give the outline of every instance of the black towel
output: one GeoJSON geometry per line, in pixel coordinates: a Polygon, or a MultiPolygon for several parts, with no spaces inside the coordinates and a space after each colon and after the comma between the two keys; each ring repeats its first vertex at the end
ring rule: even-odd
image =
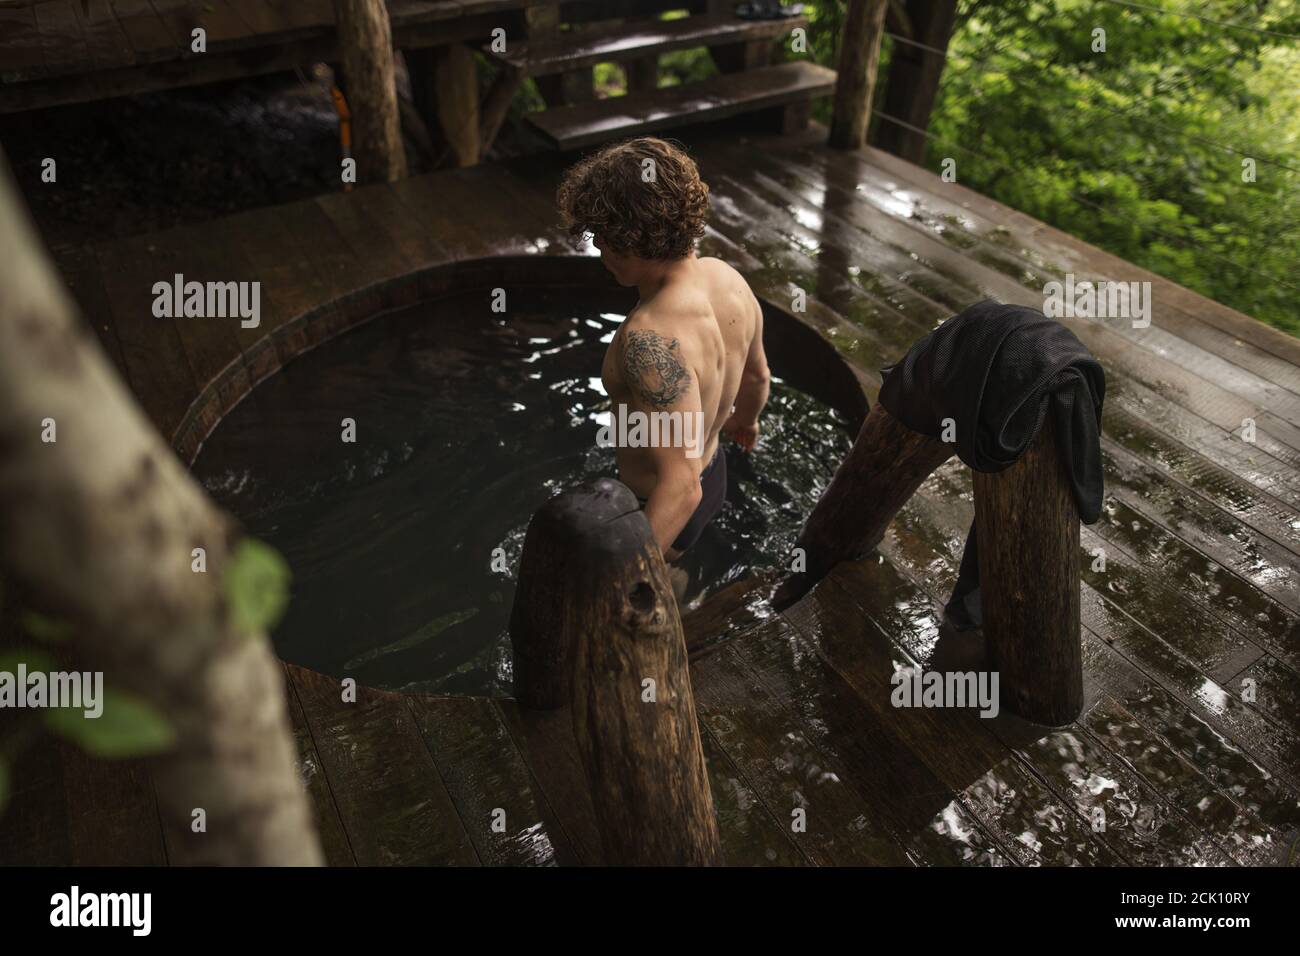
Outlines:
{"type": "MultiPolygon", "coordinates": [[[[1049,409],[1053,417],[1057,447],[1065,459],[1082,521],[1091,525],[1099,516],[1104,492],[1099,440],[1106,377],[1099,363],[1071,331],[1036,309],[984,300],[955,315],[915,343],[900,362],[886,369],[878,401],[888,411],[911,429],[935,438],[943,437],[945,419],[953,420],[957,456],[974,471],[999,472],[1018,460],[1035,440],[1049,409]]],[[[974,524],[965,545],[958,582],[945,613],[960,627],[978,626],[980,618],[974,524]]]]}

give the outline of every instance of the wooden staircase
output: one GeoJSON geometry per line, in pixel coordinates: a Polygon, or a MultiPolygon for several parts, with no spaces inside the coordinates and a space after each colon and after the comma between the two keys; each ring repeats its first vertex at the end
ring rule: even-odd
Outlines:
{"type": "Polygon", "coordinates": [[[660,12],[683,7],[680,0],[634,0],[587,6],[537,4],[526,11],[528,39],[494,49],[490,42],[481,49],[500,69],[497,86],[503,91],[516,89],[525,78],[534,78],[548,108],[528,115],[529,123],[556,147],[566,151],[620,138],[749,113],[765,113],[775,128],[791,133],[807,124],[813,98],[833,92],[835,72],[804,60],[773,63],[773,50],[787,45],[793,29],[808,27],[803,16],[771,20],[747,20],[734,15],[731,2],[696,2],[688,16],[670,20],[659,19],[660,12]],[[705,80],[667,87],[658,87],[658,57],[663,53],[697,47],[707,47],[719,72],[705,80]],[[605,62],[621,63],[628,80],[628,95],[596,99],[592,83],[592,67],[605,62]]]}

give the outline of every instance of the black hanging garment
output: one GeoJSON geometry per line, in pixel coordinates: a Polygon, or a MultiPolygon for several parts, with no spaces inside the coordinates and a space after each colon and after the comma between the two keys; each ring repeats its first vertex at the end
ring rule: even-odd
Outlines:
{"type": "MultiPolygon", "coordinates": [[[[1008,468],[1029,449],[1050,409],[1059,453],[1063,454],[1083,524],[1093,524],[1099,516],[1104,493],[1099,438],[1106,377],[1099,363],[1072,332],[1036,309],[984,300],[955,315],[914,344],[900,362],[885,369],[878,402],[905,426],[930,437],[942,438],[946,418],[955,422],[956,455],[973,470],[992,473],[1008,468]]],[[[958,580],[944,613],[960,629],[981,625],[975,528],[973,522],[963,552],[958,580]]]]}

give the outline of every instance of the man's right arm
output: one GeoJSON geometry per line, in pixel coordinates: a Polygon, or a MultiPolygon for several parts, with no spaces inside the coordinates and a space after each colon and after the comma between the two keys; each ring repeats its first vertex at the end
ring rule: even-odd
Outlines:
{"type": "Polygon", "coordinates": [[[756,314],[754,332],[747,355],[732,413],[722,430],[746,451],[752,450],[757,442],[759,416],[767,401],[769,394],[771,377],[763,347],[763,321],[761,308],[755,301],[754,305],[756,314]]]}

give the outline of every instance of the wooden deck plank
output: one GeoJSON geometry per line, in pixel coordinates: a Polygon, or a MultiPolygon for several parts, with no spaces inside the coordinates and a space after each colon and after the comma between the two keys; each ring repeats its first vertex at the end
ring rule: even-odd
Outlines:
{"type": "MultiPolygon", "coordinates": [[[[1122,816],[1120,827],[1130,831],[1109,838],[1126,860],[1143,864],[1185,865],[1187,853],[1215,862],[1216,858],[1207,840],[1232,857],[1242,854],[1242,846],[1255,846],[1261,823],[1245,809],[1236,830],[1230,828],[1237,815],[1229,811],[1227,820],[1221,819],[1223,808],[1233,804],[1232,789],[1225,788],[1211,800],[1203,794],[1196,799],[1202,811],[1200,817],[1164,793],[1160,777],[1136,779],[1077,738],[1082,729],[1076,724],[1065,732],[1040,731],[1019,747],[1027,763],[1042,770],[1057,794],[1078,800],[1078,812],[1090,821],[1092,808],[1101,805],[1109,817],[1122,816]],[[1088,760],[1099,761],[1093,780],[1117,780],[1117,785],[1095,793],[1085,784],[1088,760]],[[1169,808],[1176,809],[1185,819],[1170,820],[1169,808]],[[1057,742],[1046,747],[1037,740],[1040,736],[1057,742]],[[1168,808],[1158,806],[1162,798],[1168,802],[1168,808]]],[[[890,561],[871,560],[842,565],[834,572],[833,583],[845,588],[880,626],[887,628],[916,661],[937,669],[960,669],[979,660],[982,646],[974,637],[941,632],[937,619],[940,597],[925,592],[894,568],[900,557],[910,564],[905,548],[891,547],[890,561]],[[968,650],[952,650],[965,644],[968,650]]],[[[1085,662],[1089,699],[1111,694],[1139,696],[1151,687],[1123,658],[1085,631],[1085,662]]],[[[955,572],[944,559],[935,588],[945,595],[955,572]]],[[[1288,797],[1274,787],[1270,809],[1285,817],[1288,797]]],[[[1175,701],[1172,709],[1194,723],[1184,704],[1175,701]]],[[[1080,723],[1095,727],[1089,706],[1080,723]]],[[[1236,751],[1227,751],[1217,748],[1244,764],[1236,751]]],[[[931,581],[937,563],[925,567],[931,581]]],[[[1204,749],[1197,758],[1206,760],[1204,749]]]]}
{"type": "Polygon", "coordinates": [[[62,744],[46,739],[33,746],[28,746],[9,756],[12,785],[4,811],[0,816],[0,866],[67,866],[74,855],[67,815],[67,803],[64,788],[62,744]]]}
{"type": "Polygon", "coordinates": [[[1177,753],[1164,741],[1141,724],[1124,707],[1107,695],[1079,722],[1090,737],[1123,759],[1143,778],[1158,787],[1162,797],[1180,810],[1203,832],[1215,840],[1219,847],[1241,865],[1266,865],[1277,862],[1278,853],[1287,845],[1288,832],[1265,823],[1213,784],[1196,765],[1177,753]]]}
{"type": "Polygon", "coordinates": [[[64,767],[62,786],[66,803],[71,858],[68,862],[74,866],[157,866],[165,863],[163,832],[151,776],[142,760],[104,760],[92,758],[74,746],[60,744],[64,767]]]}
{"type": "Polygon", "coordinates": [[[478,865],[478,856],[432,761],[420,733],[399,695],[358,687],[356,703],[342,702],[339,681],[296,668],[290,674],[358,865],[478,865]]]}
{"type": "Polygon", "coordinates": [[[1109,493],[1121,499],[1133,509],[1203,553],[1219,562],[1292,611],[1300,610],[1300,584],[1289,570],[1297,565],[1294,552],[1247,525],[1199,495],[1168,480],[1166,476],[1139,457],[1110,443],[1103,443],[1103,461],[1109,493]]]}
{"type": "MultiPolygon", "coordinates": [[[[213,388],[217,397],[211,424],[235,406],[252,387],[251,381],[239,341],[240,318],[236,316],[221,317],[206,316],[202,317],[178,317],[174,323],[200,393],[213,388]]],[[[186,241],[195,238],[192,232],[173,233],[170,241],[159,242],[152,261],[162,276],[169,280],[176,275],[183,275],[185,282],[242,282],[250,280],[240,256],[241,242],[221,223],[216,223],[204,242],[186,241]]]]}
{"type": "Polygon", "coordinates": [[[0,82],[16,82],[37,79],[45,74],[44,42],[37,23],[34,6],[10,7],[0,7],[0,48],[5,52],[0,63],[0,82]]]}
{"type": "MultiPolygon", "coordinates": [[[[1217,391],[1222,391],[1217,384],[1210,384],[1211,380],[1188,377],[1180,367],[1178,377],[1171,378],[1168,374],[1142,378],[1145,374],[1142,362],[1136,362],[1134,367],[1126,370],[1148,384],[1156,386],[1156,391],[1170,391],[1174,396],[1189,398],[1197,404],[1189,407],[1200,414],[1217,421],[1225,430],[1240,427],[1241,418],[1251,414],[1251,404],[1226,392],[1215,401],[1211,400],[1217,391]],[[1194,383],[1200,381],[1199,389],[1194,383]]],[[[1004,243],[1023,249],[1026,240],[1021,236],[1008,230],[1004,223],[1006,216],[1011,212],[986,199],[983,205],[988,206],[991,214],[1002,214],[1002,222],[995,226],[990,224],[987,231],[994,237],[1001,237],[1004,243]]],[[[1294,395],[1292,392],[1277,393],[1269,391],[1269,386],[1261,380],[1241,379],[1237,373],[1231,373],[1227,379],[1231,381],[1246,381],[1246,390],[1267,402],[1272,394],[1294,395]]],[[[940,205],[945,203],[942,195],[952,195],[939,189],[919,197],[912,192],[897,198],[908,203],[915,203],[922,200],[933,205],[940,205]]],[[[950,223],[971,219],[973,215],[970,210],[954,204],[947,204],[942,206],[946,211],[946,217],[950,223]]],[[[1203,349],[1196,349],[1187,354],[1198,357],[1197,361],[1216,363],[1221,360],[1221,356],[1207,352],[1203,349]]],[[[915,217],[906,217],[909,224],[914,227],[917,235],[929,238],[936,230],[927,230],[921,227],[915,217]]],[[[1039,257],[1035,263],[1036,268],[1042,262],[1045,269],[1059,273],[1065,270],[1058,264],[1047,264],[1039,257]]],[[[856,169],[854,173],[865,177],[871,177],[870,167],[862,162],[856,169]]],[[[1013,286],[1008,293],[1005,289],[1000,296],[1011,302],[1019,294],[1013,286]]],[[[945,231],[937,231],[941,238],[962,232],[957,226],[945,231]]],[[[1037,302],[1028,303],[1041,306],[1041,286],[1037,286],[1037,302]]],[[[997,248],[999,244],[992,239],[987,242],[988,248],[997,248]]],[[[1125,360],[1125,354],[1123,350],[1117,353],[1119,360],[1125,360]]],[[[1159,278],[1148,274],[1143,274],[1149,279],[1153,281],[1159,278]]],[[[1241,351],[1235,346],[1227,352],[1235,353],[1241,351]]],[[[1096,350],[1091,340],[1085,336],[1085,341],[1096,350]]],[[[919,175],[930,176],[924,170],[920,170],[919,175]]],[[[1149,329],[1146,335],[1154,335],[1160,333],[1158,328],[1156,333],[1151,333],[1149,329]]],[[[1179,351],[1186,352],[1186,342],[1179,351]]],[[[1021,232],[1028,232],[1024,227],[1018,227],[1021,232]]],[[[897,216],[898,210],[896,206],[892,213],[897,216]]],[[[824,166],[832,160],[822,160],[824,166]]],[[[1159,311],[1157,318],[1165,314],[1159,311]]],[[[882,185],[888,186],[887,179],[882,185]]],[[[1080,328],[1075,328],[1075,332],[1080,332],[1080,328]]],[[[1170,341],[1164,338],[1165,344],[1170,341]]],[[[1162,300],[1157,300],[1158,306],[1162,300]]]]}
{"type": "Polygon", "coordinates": [[[83,317],[94,331],[114,367],[125,377],[126,373],[122,349],[112,320],[111,309],[94,246],[84,245],[62,250],[57,257],[57,266],[83,317]]]}
{"type": "Polygon", "coordinates": [[[1133,772],[1131,768],[1074,726],[1056,731],[1016,748],[1028,765],[1034,768],[1060,798],[1072,800],[1076,810],[1129,865],[1156,867],[1181,866],[1227,866],[1234,861],[1166,799],[1160,789],[1133,772]]]}
{"type": "MultiPolygon", "coordinates": [[[[875,690],[856,680],[858,673],[846,674],[822,651],[821,634],[809,635],[811,617],[800,617],[796,627],[782,618],[776,627],[759,629],[736,642],[733,653],[750,675],[797,715],[809,740],[843,768],[843,781],[866,798],[873,811],[902,841],[916,859],[922,865],[956,865],[1006,861],[1009,851],[994,828],[984,826],[952,776],[937,771],[920,758],[916,726],[897,720],[897,711],[876,708],[875,690]],[[974,825],[959,831],[945,826],[956,816],[966,816],[974,825]],[[909,805],[900,807],[895,794],[905,792],[910,795],[909,805]],[[946,834],[951,842],[939,841],[946,834]]],[[[987,762],[967,765],[956,771],[982,780],[991,763],[1010,757],[1009,750],[991,754],[986,750],[979,754],[987,762]]],[[[835,600],[825,592],[812,600],[820,604],[835,600]]],[[[954,748],[969,747],[971,742],[954,740],[954,748]]]]}
{"type": "Polygon", "coordinates": [[[481,698],[439,698],[407,695],[405,699],[480,859],[485,865],[555,865],[557,854],[538,802],[534,797],[530,776],[524,761],[492,702],[481,698]]]}
{"type": "MultiPolygon", "coordinates": [[[[906,660],[890,648],[890,640],[871,618],[863,616],[856,589],[851,593],[827,580],[805,599],[782,615],[796,624],[807,642],[853,684],[864,701],[890,721],[889,726],[898,734],[900,721],[909,727],[904,733],[913,754],[960,795],[960,801],[1009,855],[1023,865],[1085,865],[1117,862],[1116,855],[1093,835],[1084,820],[1027,771],[1002,742],[996,739],[980,717],[957,711],[938,712],[925,708],[893,708],[891,675],[906,660]]],[[[1007,714],[995,719],[1007,722],[1007,714]]]]}
{"type": "Polygon", "coordinates": [[[37,24],[41,35],[47,75],[52,76],[82,71],[93,62],[86,44],[80,17],[74,0],[42,0],[34,9],[37,24]]]}
{"type": "Polygon", "coordinates": [[[860,152],[867,162],[911,182],[933,194],[953,196],[963,205],[1022,233],[1026,244],[1051,252],[1054,257],[1063,262],[1082,262],[1090,259],[1104,265],[1103,269],[1121,278],[1130,277],[1149,281],[1160,287],[1161,295],[1174,295],[1182,308],[1214,326],[1263,350],[1276,355],[1296,366],[1300,366],[1300,341],[1286,334],[1177,284],[1171,280],[1135,266],[978,193],[958,183],[946,183],[934,172],[868,146],[860,152]]]}
{"type": "Polygon", "coordinates": [[[95,248],[127,374],[128,381],[145,411],[166,437],[171,435],[198,389],[174,320],[155,317],[152,312],[154,283],[171,278],[159,269],[155,260],[160,248],[154,238],[143,236],[126,240],[97,244],[95,248]]]}
{"type": "Polygon", "coordinates": [[[909,865],[902,832],[892,832],[881,820],[874,807],[851,785],[844,767],[834,756],[823,753],[788,706],[749,674],[736,655],[734,643],[692,666],[692,682],[701,726],[750,782],[771,817],[790,828],[796,808],[806,812],[806,832],[792,833],[799,850],[818,865],[909,865]]]}
{"type": "Polygon", "coordinates": [[[123,32],[131,44],[136,62],[142,64],[156,61],[167,56],[180,55],[182,49],[173,33],[162,22],[149,0],[111,0],[112,10],[123,32]]]}
{"type": "Polygon", "coordinates": [[[807,866],[811,861],[800,850],[785,825],[772,816],[749,779],[726,753],[710,732],[701,729],[701,738],[720,835],[725,863],[729,866],[807,866]]]}
{"type": "Polygon", "coordinates": [[[326,775],[308,723],[291,676],[294,666],[285,664],[285,693],[292,731],[298,750],[298,770],[313,807],[314,823],[320,840],[325,863],[329,866],[355,866],[357,861],[347,837],[335,798],[326,775]]]}
{"type": "MultiPolygon", "coordinates": [[[[1294,784],[1296,778],[1291,770],[1300,754],[1300,738],[1273,724],[1224,684],[1237,672],[1231,654],[1242,639],[1225,627],[1191,617],[1157,631],[1161,622],[1144,612],[1139,602],[1130,599],[1135,587],[1108,582],[1097,589],[1085,583],[1083,590],[1083,618],[1088,624],[1139,667],[1159,677],[1173,691],[1189,701],[1203,701],[1229,722],[1235,739],[1294,784]],[[1223,647],[1224,666],[1208,668],[1197,665],[1197,659],[1213,658],[1215,645],[1223,647]]],[[[918,509],[924,508],[928,520],[939,520],[948,541],[960,541],[959,530],[967,527],[968,513],[964,503],[950,497],[941,502],[933,498],[925,485],[915,500],[918,509]]],[[[959,555],[940,545],[936,550],[953,568],[959,555]]],[[[909,520],[915,520],[915,511],[909,508],[909,520]]]]}
{"type": "Polygon", "coordinates": [[[571,848],[573,858],[558,857],[561,865],[600,865],[603,857],[600,838],[594,822],[594,811],[574,742],[570,715],[567,709],[546,712],[523,709],[513,699],[498,701],[498,708],[544,799],[541,809],[555,816],[546,820],[547,831],[556,835],[557,847],[571,848]],[[564,834],[562,843],[558,834],[564,834]]]}
{"type": "MultiPolygon", "coordinates": [[[[1198,297],[1194,309],[1174,292],[1187,292],[1173,283],[1126,263],[1119,272],[1109,272],[1084,258],[1079,248],[1064,250],[1070,257],[1066,263],[1046,261],[1041,255],[1020,256],[1011,251],[1028,247],[1028,228],[1009,230],[1006,225],[945,199],[951,191],[935,192],[918,189],[915,179],[901,181],[859,154],[833,152],[808,147],[797,152],[797,161],[784,152],[759,155],[760,165],[773,164],[813,187],[826,190],[828,203],[845,204],[852,196],[887,214],[889,219],[962,249],[971,258],[998,269],[1027,287],[1041,291],[1046,281],[1063,279],[1065,271],[1074,271],[1077,280],[1152,281],[1155,323],[1187,341],[1293,393],[1300,392],[1300,368],[1286,358],[1276,355],[1202,320],[1204,298],[1198,297]],[[912,214],[893,220],[901,205],[910,207],[912,214]]],[[[984,207],[990,212],[999,212],[997,205],[984,207]]]]}
{"type": "Polygon", "coordinates": [[[88,48],[94,60],[96,69],[108,69],[133,66],[136,61],[133,47],[119,22],[109,0],[82,0],[77,12],[82,17],[84,33],[88,48]]]}
{"type": "MultiPolygon", "coordinates": [[[[1291,508],[1265,496],[1257,500],[1248,495],[1239,495],[1235,500],[1244,502],[1258,530],[1270,535],[1285,548],[1287,539],[1294,536],[1295,511],[1291,508]]],[[[1132,367],[1132,347],[1103,340],[1107,330],[1100,325],[1076,322],[1068,323],[1098,355],[1106,355],[1107,369],[1113,371],[1116,356],[1124,354],[1132,367]]],[[[1217,484],[1240,492],[1241,484],[1217,466],[1189,453],[1184,459],[1183,467],[1188,473],[1197,468],[1202,475],[1213,475],[1217,484]]],[[[825,240],[796,222],[792,215],[786,214],[779,221],[797,241],[801,236],[805,243],[817,243],[825,240]]],[[[742,223],[760,214],[763,198],[754,194],[742,198],[741,215],[736,227],[743,228],[742,223]]],[[[951,306],[961,306],[961,300],[944,291],[930,288],[926,297],[951,306]]],[[[917,323],[915,334],[922,334],[938,319],[944,317],[943,309],[934,307],[929,322],[917,323]]],[[[824,222],[829,222],[836,217],[824,210],[809,206],[805,213],[824,222]]],[[[733,200],[749,190],[724,177],[723,184],[733,186],[728,195],[733,200]]],[[[985,269],[984,279],[991,287],[999,284],[995,273],[985,269]]],[[[1014,301],[1007,288],[993,289],[986,287],[985,291],[1001,291],[1003,300],[1014,301]]],[[[775,197],[779,203],[789,206],[793,197],[786,195],[775,197]]],[[[1187,372],[1170,366],[1166,370],[1187,376],[1187,372]]],[[[861,240],[853,240],[853,248],[862,248],[861,240]]],[[[1203,485],[1213,486],[1212,482],[1202,481],[1203,485]]],[[[968,297],[972,299],[978,297],[971,292],[968,297]]],[[[823,289],[818,285],[819,296],[823,289]]]]}
{"type": "MultiPolygon", "coordinates": [[[[1243,418],[1264,408],[1281,407],[1284,417],[1300,415],[1300,396],[1266,381],[1162,330],[1155,321],[1149,329],[1133,330],[1126,323],[1108,324],[1090,320],[1062,319],[1112,371],[1120,370],[1145,382],[1153,378],[1182,398],[1186,395],[1198,403],[1194,410],[1227,427],[1237,427],[1243,418]],[[1222,395],[1216,402],[1207,385],[1214,381],[1222,395]],[[1145,348],[1133,350],[1134,341],[1145,348]]],[[[937,272],[958,284],[960,292],[929,297],[955,312],[984,297],[1042,308],[1042,288],[1030,288],[943,245],[924,230],[909,228],[908,242],[897,247],[894,253],[912,259],[922,267],[908,277],[910,285],[927,279],[937,272]]],[[[853,205],[846,201],[841,210],[832,210],[827,202],[810,202],[756,173],[749,173],[743,189],[754,192],[760,205],[793,211],[808,221],[821,224],[822,232],[829,233],[834,245],[861,250],[876,240],[852,237],[852,233],[865,234],[844,217],[853,215],[853,205]]],[[[801,226],[807,242],[823,245],[826,237],[801,226]]]]}
{"type": "MultiPolygon", "coordinates": [[[[1212,607],[1189,600],[1178,588],[1168,585],[1163,565],[1140,560],[1109,539],[1097,535],[1090,526],[1082,529],[1080,542],[1083,580],[1155,634],[1178,636],[1178,651],[1186,660],[1213,679],[1224,681],[1264,654],[1264,647],[1225,622],[1212,607]],[[1094,554],[1101,548],[1106,560],[1104,569],[1093,570],[1094,554]]],[[[943,520],[945,528],[968,527],[968,510],[965,503],[973,495],[970,472],[955,459],[941,467],[923,486],[924,492],[941,500],[928,499],[929,516],[943,520]]]]}
{"type": "MultiPolygon", "coordinates": [[[[1283,730],[1186,660],[1178,651],[1085,583],[1081,588],[1083,627],[1125,658],[1133,669],[1144,674],[1202,719],[1217,728],[1290,789],[1298,785],[1296,768],[1300,766],[1300,739],[1283,730]]],[[[969,525],[965,517],[955,517],[923,489],[902,509],[881,549],[891,561],[911,563],[906,573],[925,580],[925,589],[940,601],[949,593],[956,577],[961,545],[969,525]]],[[[1121,702],[1128,703],[1126,698],[1116,695],[1121,702]]],[[[1135,687],[1143,682],[1134,677],[1135,687]]],[[[1182,635],[1170,635],[1175,641],[1182,635]]]]}
{"type": "Polygon", "coordinates": [[[1099,522],[1091,528],[1108,543],[1123,549],[1144,566],[1160,570],[1161,577],[1181,594],[1212,611],[1232,628],[1286,661],[1294,669],[1300,669],[1300,616],[1284,607],[1216,561],[1212,560],[1114,497],[1108,499],[1099,522]]]}

